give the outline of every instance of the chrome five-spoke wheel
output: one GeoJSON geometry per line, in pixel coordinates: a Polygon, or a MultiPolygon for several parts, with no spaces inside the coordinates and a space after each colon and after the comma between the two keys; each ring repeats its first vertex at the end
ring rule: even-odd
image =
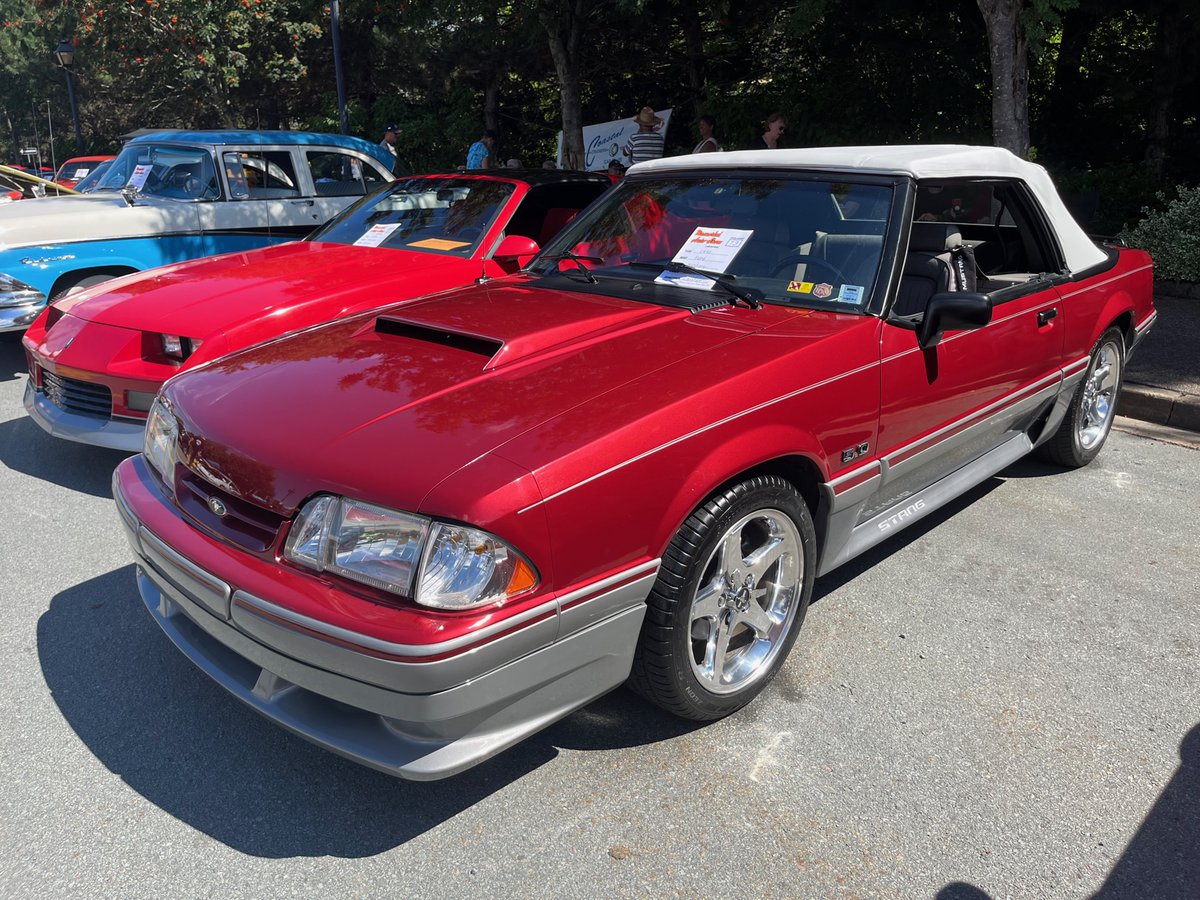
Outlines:
{"type": "Polygon", "coordinates": [[[780,476],[755,476],[714,494],[688,517],[664,553],[658,579],[647,601],[647,611],[630,678],[631,685],[650,700],[679,715],[698,720],[716,719],[743,707],[771,680],[786,658],[804,618],[811,595],[815,562],[815,537],[809,508],[794,486],[780,476]]]}
{"type": "Polygon", "coordinates": [[[1115,413],[1117,393],[1120,383],[1123,347],[1119,340],[1108,339],[1102,342],[1093,355],[1084,384],[1082,403],[1077,425],[1079,444],[1088,451],[1104,440],[1111,426],[1115,413]]]}
{"type": "Polygon", "coordinates": [[[803,565],[799,532],[789,517],[778,509],[760,509],[741,518],[725,531],[705,566],[691,608],[691,667],[698,680],[710,690],[720,694],[736,691],[768,671],[795,616],[802,588],[803,565]]]}
{"type": "Polygon", "coordinates": [[[1074,468],[1086,465],[1098,454],[1112,428],[1115,417],[1125,358],[1124,336],[1120,329],[1113,327],[1104,332],[1094,346],[1082,381],[1077,387],[1065,416],[1055,432],[1041,448],[1045,456],[1062,465],[1074,468]]]}

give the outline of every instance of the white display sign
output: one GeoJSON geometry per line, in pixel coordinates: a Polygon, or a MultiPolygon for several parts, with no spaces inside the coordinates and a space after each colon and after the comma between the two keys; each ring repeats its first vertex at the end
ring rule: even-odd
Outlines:
{"type": "Polygon", "coordinates": [[[400,223],[395,223],[391,224],[378,224],[373,226],[361,236],[353,242],[357,246],[375,247],[379,247],[396,229],[400,227],[400,223]]]}
{"type": "MultiPolygon", "coordinates": [[[[724,273],[733,260],[753,234],[753,230],[697,227],[673,258],[672,262],[682,263],[692,268],[716,274],[724,273]]],[[[665,271],[656,278],[656,282],[695,289],[710,290],[715,286],[713,281],[703,277],[680,272],[665,271]]]]}
{"type": "Polygon", "coordinates": [[[136,191],[140,191],[144,185],[152,169],[151,164],[140,164],[135,167],[128,180],[126,186],[136,191]]]}
{"type": "MultiPolygon", "coordinates": [[[[604,171],[614,159],[627,167],[630,163],[630,159],[621,153],[629,138],[638,131],[639,125],[631,118],[583,126],[583,140],[585,152],[584,168],[589,171],[604,171]]],[[[656,130],[665,137],[673,107],[655,112],[663,122],[656,130]]],[[[559,131],[558,136],[557,164],[559,168],[563,168],[563,132],[559,131]]]]}

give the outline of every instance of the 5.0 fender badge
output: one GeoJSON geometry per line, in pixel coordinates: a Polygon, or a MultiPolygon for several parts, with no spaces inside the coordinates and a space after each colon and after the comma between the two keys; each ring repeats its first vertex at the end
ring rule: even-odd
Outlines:
{"type": "Polygon", "coordinates": [[[219,517],[223,517],[227,514],[228,510],[224,503],[219,499],[215,497],[211,497],[207,502],[208,507],[213,514],[219,517]]]}

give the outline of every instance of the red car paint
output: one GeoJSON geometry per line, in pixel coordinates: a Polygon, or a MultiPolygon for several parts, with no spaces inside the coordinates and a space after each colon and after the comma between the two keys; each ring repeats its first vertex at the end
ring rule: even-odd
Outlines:
{"type": "MultiPolygon", "coordinates": [[[[393,248],[381,248],[307,241],[170,265],[114,280],[56,301],[31,324],[23,338],[34,385],[41,387],[43,371],[110,388],[113,418],[144,421],[147,409],[130,407],[129,392],[153,395],[167,378],[237,349],[345,315],[512,272],[533,253],[503,260],[493,256],[501,235],[535,186],[554,191],[557,185],[593,184],[598,194],[607,181],[602,177],[554,173],[557,180],[544,181],[544,176],[520,177],[469,175],[451,176],[456,182],[496,182],[513,185],[513,191],[469,256],[393,248]],[[182,361],[163,355],[158,337],[162,333],[192,338],[200,346],[182,361]]],[[[414,181],[437,181],[438,175],[414,181]]]]}

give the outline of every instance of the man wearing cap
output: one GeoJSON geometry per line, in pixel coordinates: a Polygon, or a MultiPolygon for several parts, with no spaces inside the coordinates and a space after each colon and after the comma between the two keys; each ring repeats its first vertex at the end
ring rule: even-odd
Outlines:
{"type": "Polygon", "coordinates": [[[486,128],[480,140],[472,144],[468,150],[466,164],[466,169],[485,169],[491,167],[491,150],[495,145],[497,137],[495,131],[486,128]]]}
{"type": "Polygon", "coordinates": [[[664,139],[657,129],[662,125],[662,120],[651,107],[645,105],[633,120],[639,125],[638,132],[630,136],[622,152],[634,164],[648,160],[662,158],[664,151],[664,139]]]}
{"type": "Polygon", "coordinates": [[[398,133],[398,128],[395,124],[389,123],[384,126],[384,135],[379,145],[388,152],[394,161],[397,157],[397,151],[395,145],[398,133]]]}

